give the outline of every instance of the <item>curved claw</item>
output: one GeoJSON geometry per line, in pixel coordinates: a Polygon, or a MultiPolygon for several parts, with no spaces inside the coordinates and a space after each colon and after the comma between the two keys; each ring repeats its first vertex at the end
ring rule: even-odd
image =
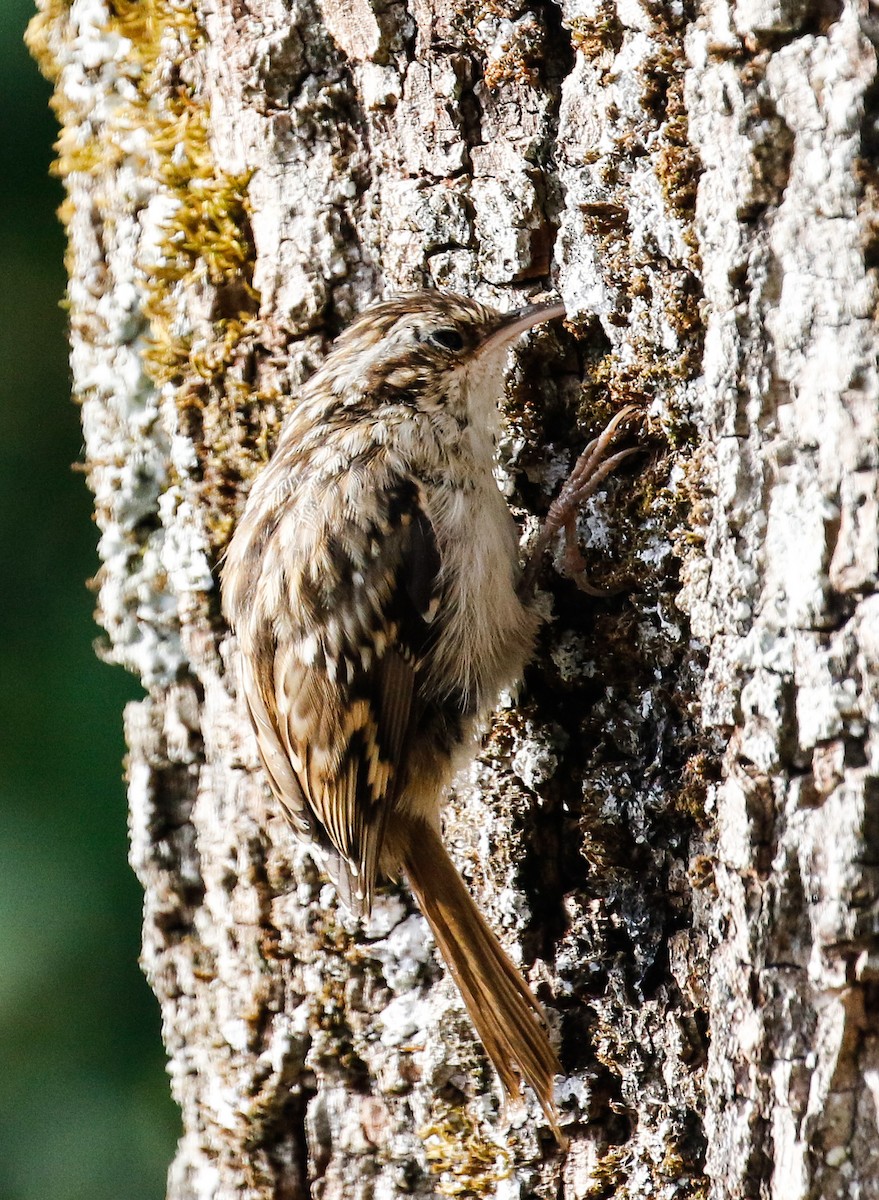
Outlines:
{"type": "Polygon", "coordinates": [[[607,452],[614,442],[619,426],[638,412],[634,405],[628,405],[615,415],[599,436],[590,441],[580,456],[559,494],[552,503],[525,568],[520,585],[520,594],[526,596],[532,593],[541,557],[555,534],[565,529],[565,560],[569,573],[581,589],[591,595],[604,596],[612,594],[595,588],[585,580],[585,561],[576,542],[576,517],[582,504],[596,491],[601,482],[624,461],[640,451],[638,447],[631,447],[605,458],[607,452]]]}

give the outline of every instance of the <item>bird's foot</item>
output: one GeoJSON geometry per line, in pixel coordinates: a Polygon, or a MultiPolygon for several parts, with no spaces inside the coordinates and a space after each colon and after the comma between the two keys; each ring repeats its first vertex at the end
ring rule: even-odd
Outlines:
{"type": "Polygon", "coordinates": [[[593,495],[603,480],[627,459],[638,452],[637,446],[607,456],[616,440],[620,426],[632,418],[638,410],[631,404],[616,414],[601,433],[587,445],[551,506],[525,568],[520,585],[520,594],[524,597],[532,594],[541,558],[554,536],[563,529],[565,534],[565,563],[567,571],[580,589],[592,595],[605,596],[612,593],[594,587],[586,580],[585,561],[577,543],[576,518],[583,503],[593,495]]]}

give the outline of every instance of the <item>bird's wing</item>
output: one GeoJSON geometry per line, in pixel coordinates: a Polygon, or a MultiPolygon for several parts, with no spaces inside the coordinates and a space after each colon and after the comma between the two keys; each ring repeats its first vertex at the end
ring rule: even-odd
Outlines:
{"type": "Polygon", "coordinates": [[[313,586],[299,588],[309,610],[297,636],[284,636],[283,627],[267,631],[263,651],[245,664],[244,685],[261,755],[274,790],[298,832],[325,848],[328,869],[346,903],[355,911],[369,911],[388,817],[398,800],[418,708],[417,685],[437,597],[440,558],[434,533],[413,481],[404,481],[384,492],[369,522],[356,514],[327,540],[323,563],[313,565],[313,586]]]}

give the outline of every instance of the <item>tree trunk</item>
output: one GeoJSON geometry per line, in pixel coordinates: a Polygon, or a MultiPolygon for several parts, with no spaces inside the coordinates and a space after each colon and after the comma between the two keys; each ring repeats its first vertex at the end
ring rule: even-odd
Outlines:
{"type": "Polygon", "coordinates": [[[101,537],[99,608],[108,657],[138,673],[148,697],[127,710],[133,865],[145,889],[143,966],[158,997],[183,1132],[168,1184],[172,1199],[494,1195],[498,1197],[879,1197],[879,784],[879,656],[876,295],[879,116],[874,19],[856,0],[708,0],[695,8],[639,0],[567,0],[562,4],[253,0],[42,0],[30,42],[56,83],[69,248],[72,362],[101,537]],[[348,919],[271,802],[235,685],[234,646],[219,615],[216,569],[251,481],[269,455],[283,414],[333,338],[371,299],[424,284],[453,288],[507,308],[552,285],[569,305],[568,330],[535,331],[510,366],[501,469],[505,490],[529,537],[576,451],[624,401],[645,408],[651,439],[637,466],[584,512],[579,535],[602,598],[588,598],[547,561],[539,599],[548,620],[520,697],[501,706],[479,757],[447,808],[445,836],[480,905],[546,1006],[566,1071],[558,1093],[570,1149],[556,1148],[534,1101],[509,1110],[405,887],[388,887],[364,929],[348,919]]]}

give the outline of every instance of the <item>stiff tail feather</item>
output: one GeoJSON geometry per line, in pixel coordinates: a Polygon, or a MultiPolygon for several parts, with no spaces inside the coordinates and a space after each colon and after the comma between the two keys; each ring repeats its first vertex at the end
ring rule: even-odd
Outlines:
{"type": "Polygon", "coordinates": [[[497,1071],[508,1097],[520,1096],[520,1080],[527,1082],[536,1094],[559,1145],[565,1145],[553,1099],[553,1076],[562,1070],[545,1032],[542,1010],[525,981],[499,943],[466,888],[437,832],[420,822],[413,828],[402,864],[414,894],[459,989],[475,1029],[497,1071]]]}

